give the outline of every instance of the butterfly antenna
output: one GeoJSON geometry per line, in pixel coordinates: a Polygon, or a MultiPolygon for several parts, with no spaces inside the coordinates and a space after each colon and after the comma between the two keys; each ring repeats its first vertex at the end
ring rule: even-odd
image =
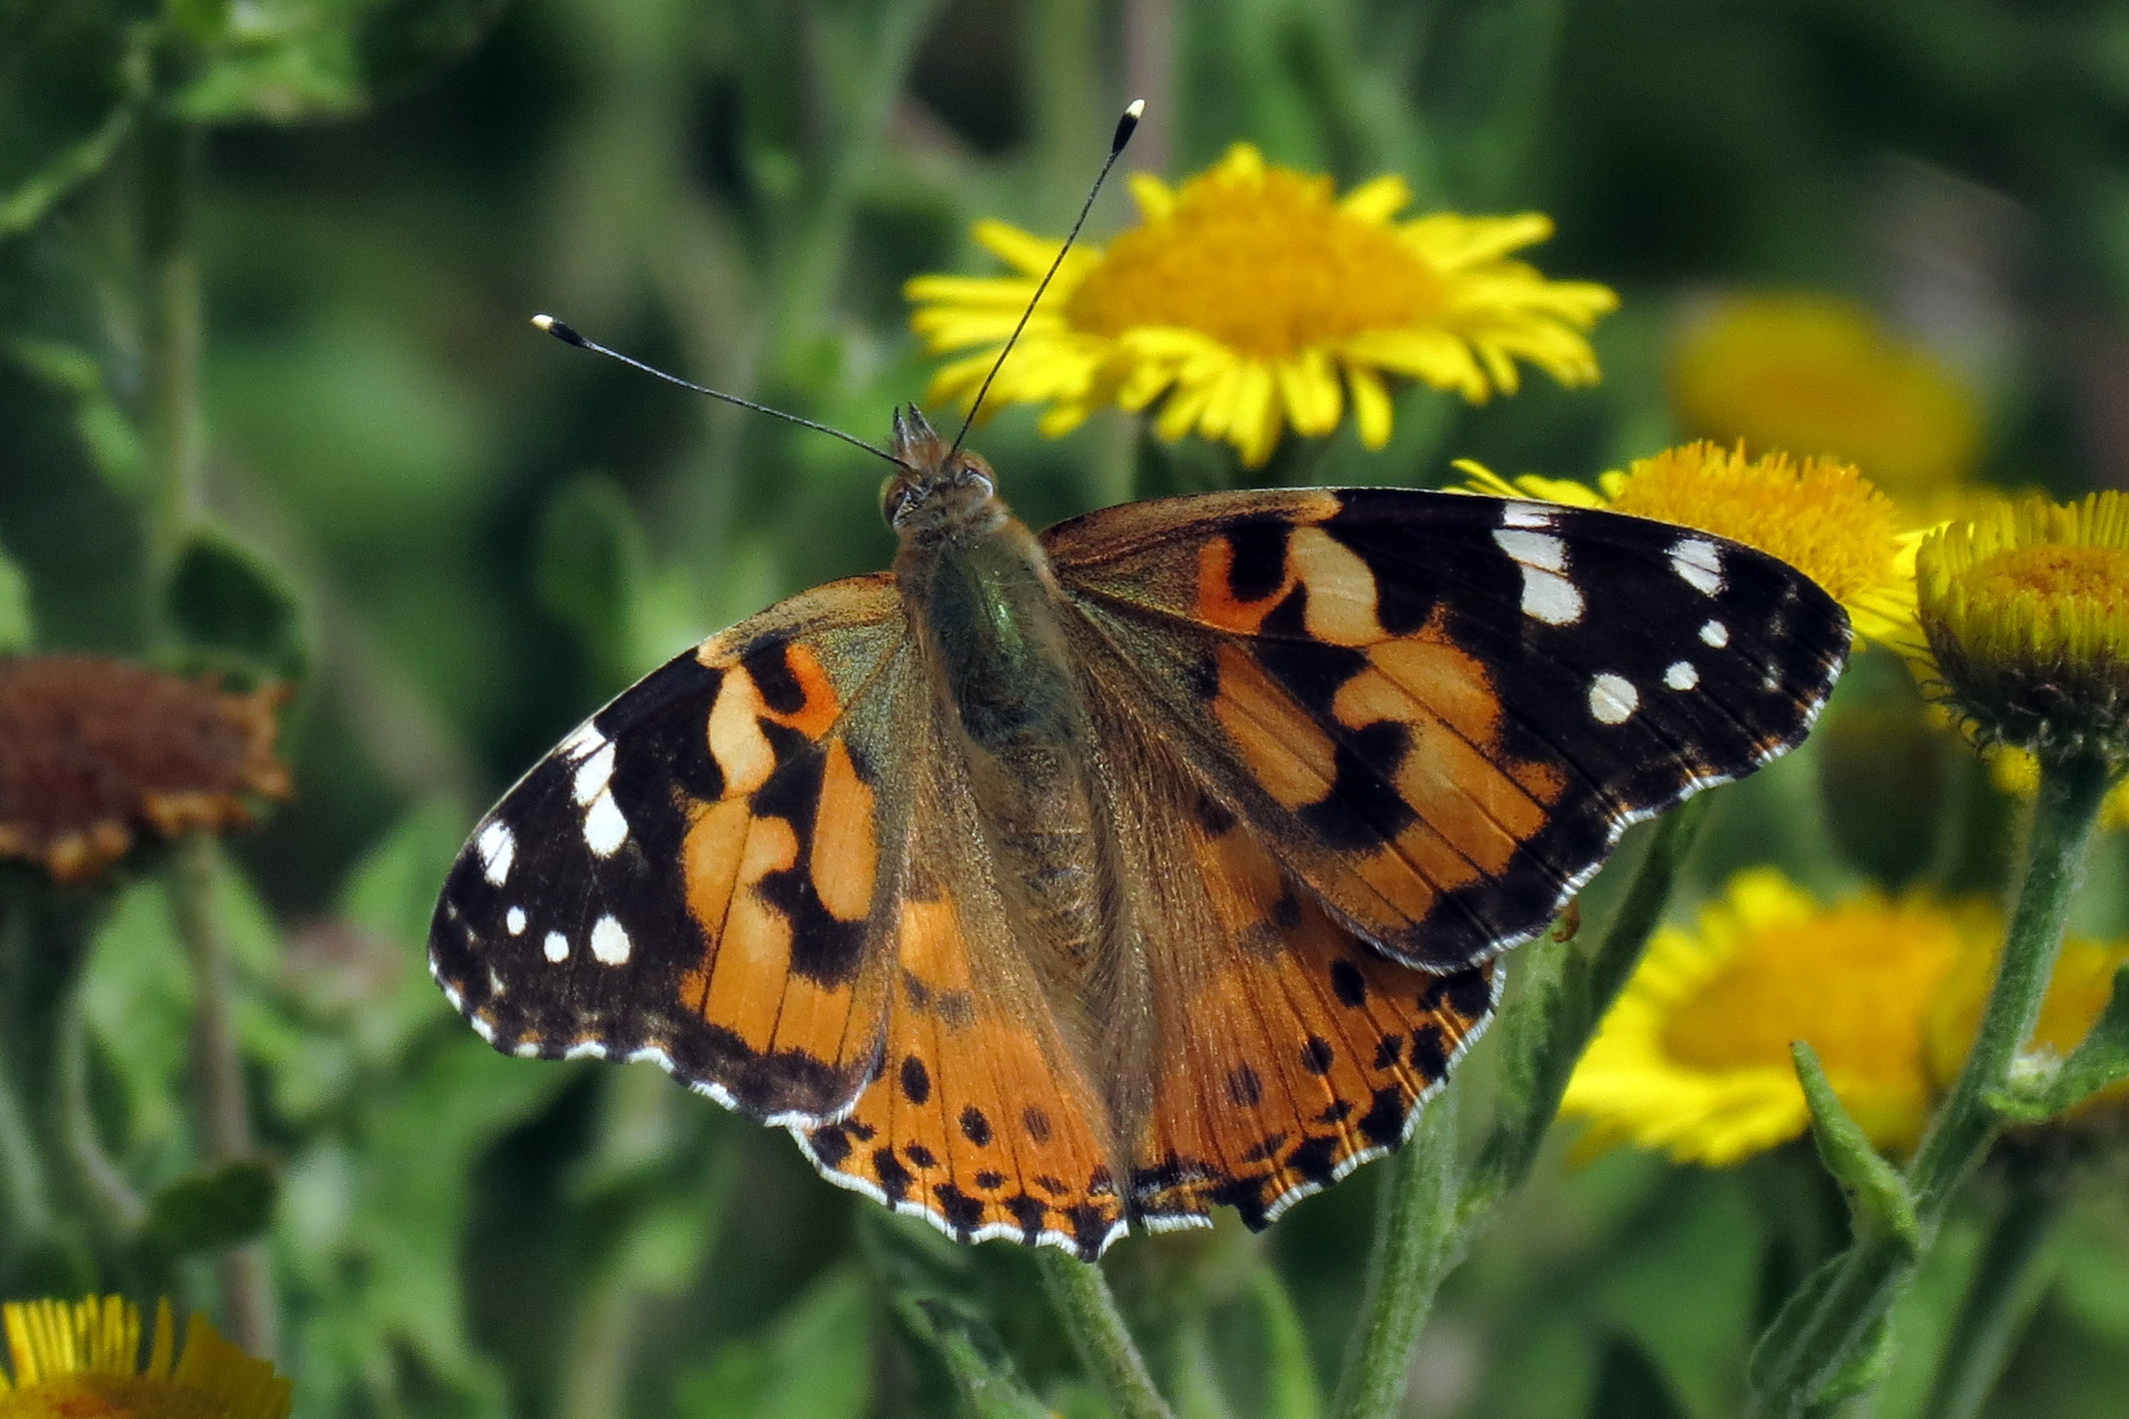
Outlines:
{"type": "Polygon", "coordinates": [[[607,357],[684,389],[835,437],[909,471],[909,465],[889,452],[841,430],[686,380],[590,340],[566,323],[543,312],[531,318],[532,325],[567,344],[607,357]]]}
{"type": "Polygon", "coordinates": [[[1133,135],[1144,112],[1145,101],[1137,98],[1129,104],[1118,121],[1109,152],[1090,189],[1079,213],[1059,251],[985,378],[949,450],[949,461],[961,446],[996,376],[1080,232],[1107,177],[1133,135]]]}

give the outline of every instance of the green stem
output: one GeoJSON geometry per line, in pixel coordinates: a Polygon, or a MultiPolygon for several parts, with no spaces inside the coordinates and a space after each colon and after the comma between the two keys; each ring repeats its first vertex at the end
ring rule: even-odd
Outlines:
{"type": "Polygon", "coordinates": [[[1945,1348],[1923,1415],[1928,1419],[1976,1419],[1995,1386],[2012,1349],[2032,1315],[2048,1280],[2048,1245],[2065,1205],[2064,1189],[2051,1180],[2020,1171],[2009,1188],[1989,1234],[1945,1348]]]}
{"type": "Polygon", "coordinates": [[[141,131],[139,234],[142,284],[141,334],[145,448],[152,481],[145,512],[148,563],[149,627],[158,636],[165,630],[164,598],[184,537],[203,504],[198,409],[201,320],[200,280],[194,244],[194,204],[201,160],[202,135],[190,125],[158,119],[145,123],[141,131]]]}
{"type": "Polygon", "coordinates": [[[1035,1259],[1051,1301],[1087,1374],[1105,1393],[1122,1419],[1173,1419],[1171,1411],[1159,1393],[1098,1265],[1083,1263],[1052,1247],[1036,1248],[1035,1259]]]}
{"type": "Polygon", "coordinates": [[[1437,1291],[1501,1202],[1529,1174],[1576,1062],[1645,950],[1704,819],[1706,800],[1697,800],[1663,818],[1600,947],[1531,952],[1531,977],[1520,1002],[1499,1022],[1502,1086],[1495,1122],[1469,1169],[1457,1168],[1453,1090],[1432,1102],[1387,1177],[1360,1313],[1332,1412],[1341,1419],[1381,1419],[1399,1412],[1414,1348],[1437,1291]]]}
{"type": "MultiPolygon", "coordinates": [[[[167,883],[173,926],[190,962],[195,984],[194,1073],[200,1119],[202,1156],[210,1163],[249,1157],[253,1149],[239,1040],[235,1022],[233,972],[214,902],[219,856],[213,836],[196,832],[177,843],[167,883]]],[[[256,1243],[228,1250],[218,1264],[227,1338],[254,1355],[271,1356],[274,1346],[274,1317],[270,1280],[263,1252],[256,1243]]]]}
{"type": "Polygon", "coordinates": [[[2003,1123],[1986,1098],[2006,1086],[2019,1049],[2032,1034],[2060,946],[2067,914],[2111,775],[2098,757],[2043,758],[2025,875],[2008,926],[2003,954],[1974,1046],[1950,1094],[1940,1106],[1905,1176],[1919,1226],[1919,1244],[1881,1229],[1860,1229],[1848,1249],[1819,1280],[1808,1311],[1781,1329],[1778,1351],[1754,1358],[1755,1389],[1748,1416],[1813,1414],[1839,1398],[1881,1332],[1883,1318],[1929,1250],[1952,1200],[2000,1132],[2003,1123]]]}

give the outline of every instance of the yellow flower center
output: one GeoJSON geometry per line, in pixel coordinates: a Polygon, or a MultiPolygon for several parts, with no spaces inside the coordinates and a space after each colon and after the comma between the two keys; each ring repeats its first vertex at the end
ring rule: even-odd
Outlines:
{"type": "Polygon", "coordinates": [[[1779,452],[1755,460],[1702,441],[1636,462],[1608,494],[1615,510],[1693,527],[1755,546],[1797,567],[1843,604],[1891,579],[1901,526],[1895,506],[1849,464],[1811,457],[1798,462],[1779,452]]]}
{"type": "Polygon", "coordinates": [[[1866,1082],[1872,1092],[1924,1094],[1927,1087],[1920,1016],[1965,948],[1955,919],[1946,912],[1863,898],[1809,915],[1752,923],[1728,960],[1675,1007],[1663,1030],[1663,1047],[1678,1063],[1712,1072],[1754,1068],[1790,1069],[1792,1041],[1808,1040],[1835,1083],[1866,1082]]]}
{"type": "Polygon", "coordinates": [[[2082,603],[2093,614],[2129,619],[2129,549],[2086,546],[2038,545],[2007,550],[1976,565],[1965,577],[1969,595],[1979,602],[2007,603],[2018,596],[2032,596],[2050,604],[2082,603]]]}
{"type": "Polygon", "coordinates": [[[1182,186],[1170,211],[1116,238],[1072,293],[1065,307],[1073,327],[1110,338],[1139,327],[1179,327],[1201,332],[1236,351],[1271,360],[1368,331],[1417,325],[1441,310],[1442,280],[1392,226],[1340,211],[1328,180],[1270,166],[1255,174],[1215,172],[1182,186]]]}

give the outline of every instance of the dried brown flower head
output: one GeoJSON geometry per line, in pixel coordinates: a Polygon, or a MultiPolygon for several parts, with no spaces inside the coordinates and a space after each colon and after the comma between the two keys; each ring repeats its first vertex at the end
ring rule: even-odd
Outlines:
{"type": "Polygon", "coordinates": [[[212,679],[192,680],[115,659],[84,656],[29,656],[0,660],[0,855],[33,860],[63,884],[92,880],[130,851],[144,832],[170,838],[192,829],[221,830],[251,821],[254,798],[285,798],[291,790],[287,767],[273,754],[277,708],[287,697],[287,687],[273,684],[244,695],[226,692],[212,679]]]}

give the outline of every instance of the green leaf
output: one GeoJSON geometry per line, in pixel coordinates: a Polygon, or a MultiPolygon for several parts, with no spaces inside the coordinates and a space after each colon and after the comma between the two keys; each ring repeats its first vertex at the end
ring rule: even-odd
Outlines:
{"type": "Polygon", "coordinates": [[[14,341],[7,349],[15,362],[39,380],[62,393],[71,405],[76,435],[99,473],[113,490],[128,497],[138,497],[143,489],[144,456],[138,431],[111,393],[101,363],[85,349],[59,341],[25,338],[14,341]]]}
{"type": "Polygon", "coordinates": [[[1270,1264],[1259,1264],[1253,1271],[1249,1290],[1256,1301],[1265,1336],[1265,1360],[1268,1383],[1262,1410],[1267,1419],[1317,1419],[1323,1410],[1321,1389],[1311,1356],[1304,1322],[1282,1275],[1270,1264]]]}
{"type": "Polygon", "coordinates": [[[179,554],[166,601],[172,623],[188,647],[211,666],[224,666],[267,678],[302,680],[307,668],[308,650],[300,609],[286,580],[260,556],[224,533],[206,528],[195,531],[179,554]]]}
{"type": "Polygon", "coordinates": [[[0,656],[29,650],[34,643],[34,625],[28,581],[16,563],[0,549],[0,656]]]}
{"type": "Polygon", "coordinates": [[[1025,1387],[975,1292],[970,1255],[923,1224],[869,1207],[858,1215],[859,1241],[871,1271],[888,1293],[891,1306],[903,1329],[939,1361],[964,1401],[982,1419],[1047,1419],[1051,1412],[1025,1387]]]}
{"type": "Polygon", "coordinates": [[[158,1192],[150,1203],[140,1231],[140,1246],[159,1257],[172,1260],[238,1245],[262,1234],[271,1220],[280,1189],[280,1173],[270,1159],[255,1156],[183,1175],[158,1192]]]}
{"type": "Polygon", "coordinates": [[[2107,1005],[2082,1042],[2059,1066],[2029,1081],[2020,1081],[2015,1073],[2010,1087],[1989,1094],[1987,1102],[2003,1116],[2020,1123],[2040,1122],[2075,1107],[2096,1092],[2129,1078],[2129,963],[2118,969],[2107,1005]]]}
{"type": "Polygon", "coordinates": [[[1843,1189],[1859,1232],[1872,1231],[1898,1239],[1911,1253],[1920,1249],[1920,1227],[1913,1198],[1897,1171],[1878,1153],[1840,1102],[1808,1042],[1794,1042],[1791,1053],[1810,1109],[1814,1137],[1822,1161],[1843,1189]]]}
{"type": "Polygon", "coordinates": [[[204,123],[265,119],[283,122],[344,115],[362,110],[383,93],[407,89],[465,53],[483,38],[503,8],[502,0],[254,0],[237,11],[226,4],[191,0],[184,28],[196,42],[193,76],[175,97],[174,109],[185,118],[204,123]]]}
{"type": "Polygon", "coordinates": [[[138,100],[147,92],[146,30],[136,22],[135,5],[58,2],[24,8],[0,26],[0,237],[28,229],[77,186],[103,168],[130,127],[138,100]]]}
{"type": "Polygon", "coordinates": [[[853,1267],[836,1267],[814,1282],[761,1334],[726,1343],[710,1361],[683,1375],[678,1384],[676,1409],[691,1419],[860,1419],[871,1404],[868,1323],[871,1304],[863,1278],[853,1267]]]}

